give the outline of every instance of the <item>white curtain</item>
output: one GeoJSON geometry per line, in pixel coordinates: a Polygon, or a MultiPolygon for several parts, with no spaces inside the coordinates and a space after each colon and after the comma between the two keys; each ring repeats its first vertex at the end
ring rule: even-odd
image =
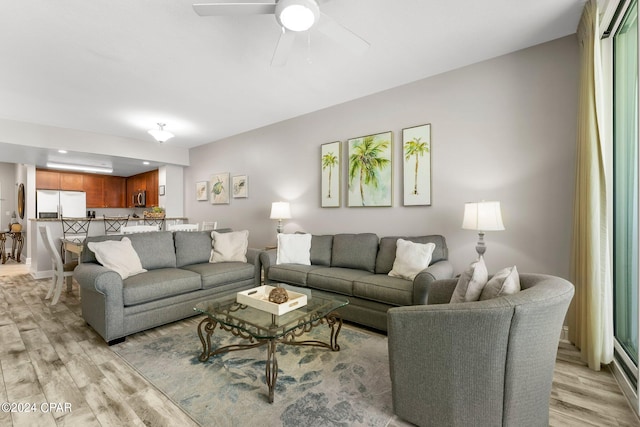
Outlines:
{"type": "Polygon", "coordinates": [[[601,364],[607,364],[613,361],[613,330],[612,285],[610,273],[609,244],[607,224],[607,202],[602,124],[603,117],[601,104],[603,100],[599,31],[599,14],[596,0],[590,0],[585,5],[578,29],[578,37],[580,53],[580,78],[577,135],[577,148],[572,251],[571,279],[576,289],[569,324],[569,338],[581,351],[582,357],[591,369],[600,370],[601,364]]]}

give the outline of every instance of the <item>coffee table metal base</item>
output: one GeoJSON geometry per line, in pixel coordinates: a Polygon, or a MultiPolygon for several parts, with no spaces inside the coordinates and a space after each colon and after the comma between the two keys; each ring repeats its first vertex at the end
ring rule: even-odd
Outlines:
{"type": "Polygon", "coordinates": [[[283,335],[276,338],[258,339],[235,327],[226,325],[208,316],[201,321],[198,326],[198,334],[204,350],[198,359],[203,363],[213,356],[229,352],[250,349],[267,345],[267,357],[265,374],[269,392],[269,402],[273,404],[275,387],[278,373],[278,364],[276,354],[277,344],[324,347],[334,351],[339,351],[340,347],[337,342],[338,336],[342,326],[342,320],[336,313],[332,312],[323,317],[294,329],[283,335]],[[250,344],[234,344],[212,349],[211,344],[211,337],[217,326],[221,329],[229,332],[233,335],[248,340],[250,344]],[[315,340],[296,341],[296,339],[324,322],[331,328],[330,342],[326,342],[315,340]]]}

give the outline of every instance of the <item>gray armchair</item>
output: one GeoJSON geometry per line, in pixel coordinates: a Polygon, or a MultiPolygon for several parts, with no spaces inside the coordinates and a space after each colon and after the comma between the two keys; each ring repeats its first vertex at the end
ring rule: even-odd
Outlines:
{"type": "Polygon", "coordinates": [[[547,275],[520,274],[522,291],[516,294],[483,301],[452,304],[448,303],[456,285],[457,279],[439,280],[431,283],[428,295],[428,305],[392,308],[388,312],[388,346],[394,411],[400,418],[420,426],[548,426],[550,393],[559,339],[566,312],[574,293],[574,285],[563,279],[547,275]]]}

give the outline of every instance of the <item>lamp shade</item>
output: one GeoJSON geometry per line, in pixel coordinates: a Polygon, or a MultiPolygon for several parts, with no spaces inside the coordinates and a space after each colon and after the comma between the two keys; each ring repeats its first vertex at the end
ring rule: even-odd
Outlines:
{"type": "Polygon", "coordinates": [[[272,219],[291,219],[290,204],[287,202],[273,202],[272,205],[270,217],[272,219]]]}
{"type": "Polygon", "coordinates": [[[500,205],[500,202],[496,201],[484,201],[480,202],[465,203],[465,207],[462,228],[464,229],[484,231],[496,231],[505,229],[502,220],[500,205]]]}

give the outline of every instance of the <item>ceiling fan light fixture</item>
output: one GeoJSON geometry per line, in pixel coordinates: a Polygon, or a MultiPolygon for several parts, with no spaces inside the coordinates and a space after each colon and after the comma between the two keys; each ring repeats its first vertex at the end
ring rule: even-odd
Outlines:
{"type": "Polygon", "coordinates": [[[162,123],[157,123],[159,127],[159,129],[152,129],[148,131],[149,134],[153,136],[156,140],[157,142],[162,143],[174,137],[172,133],[167,131],[163,129],[166,124],[162,123]]]}
{"type": "Polygon", "coordinates": [[[275,15],[279,24],[288,30],[298,32],[305,31],[311,28],[317,21],[319,17],[319,7],[315,0],[280,0],[276,5],[275,15]]]}

